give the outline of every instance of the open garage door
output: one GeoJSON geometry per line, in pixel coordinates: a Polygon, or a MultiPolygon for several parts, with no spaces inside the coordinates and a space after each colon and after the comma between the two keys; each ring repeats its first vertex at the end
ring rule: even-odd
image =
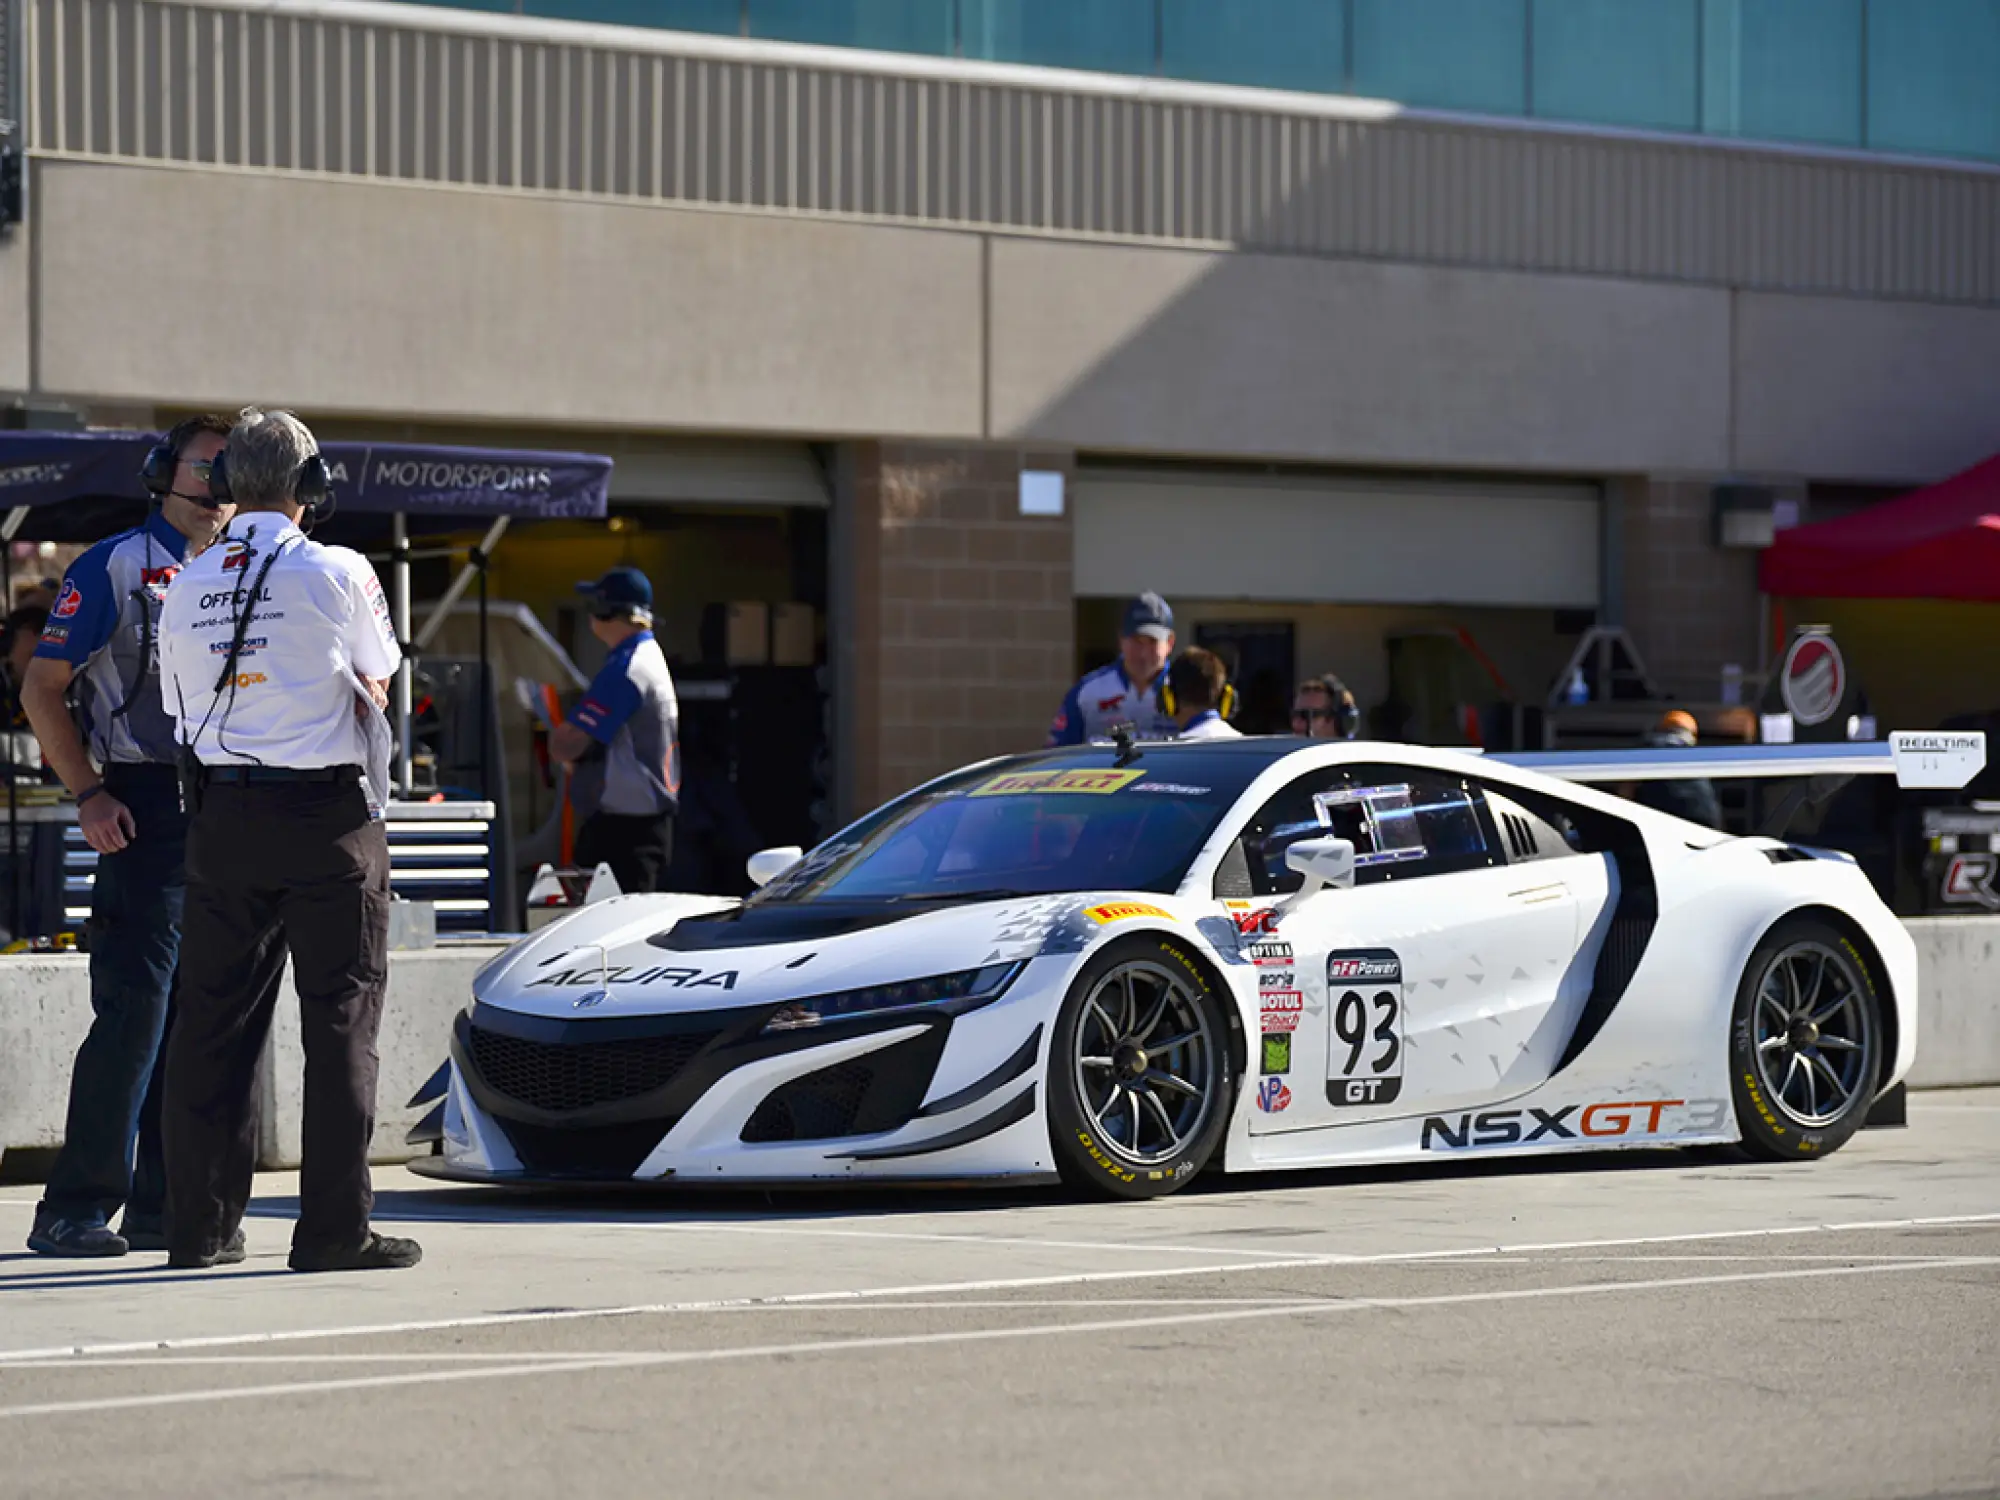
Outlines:
{"type": "Polygon", "coordinates": [[[1243,475],[1206,471],[1084,469],[1073,482],[1075,591],[1079,596],[1126,597],[1149,588],[1177,598],[1337,603],[1592,609],[1599,604],[1600,490],[1596,485],[1243,475]]]}

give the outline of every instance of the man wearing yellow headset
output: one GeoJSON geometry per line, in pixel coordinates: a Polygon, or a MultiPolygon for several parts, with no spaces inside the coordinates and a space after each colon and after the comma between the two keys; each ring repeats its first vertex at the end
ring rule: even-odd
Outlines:
{"type": "Polygon", "coordinates": [[[1233,690],[1228,686],[1225,666],[1215,654],[1195,646],[1178,655],[1169,667],[1162,703],[1177,724],[1179,740],[1221,739],[1240,737],[1240,732],[1226,722],[1224,715],[1233,705],[1233,690]]]}

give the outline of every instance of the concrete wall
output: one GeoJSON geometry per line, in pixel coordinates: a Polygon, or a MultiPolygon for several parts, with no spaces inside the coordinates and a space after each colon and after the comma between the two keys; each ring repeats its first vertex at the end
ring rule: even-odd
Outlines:
{"type": "MultiPolygon", "coordinates": [[[[86,957],[13,957],[0,964],[0,1151],[60,1145],[71,1062],[90,1020],[86,957]]],[[[2000,1084],[2000,918],[1908,919],[1920,954],[1919,1048],[1910,1083],[1919,1088],[2000,1084]]],[[[385,1163],[420,1154],[402,1145],[403,1134],[425,1111],[405,1108],[405,1102],[446,1056],[451,1019],[469,998],[471,975],[502,945],[465,944],[392,955],[391,987],[379,1046],[381,1064],[374,1158],[385,1163]]],[[[267,1101],[259,1160],[267,1169],[297,1165],[302,1074],[296,1002],[288,983],[279,1005],[264,1074],[267,1101]]]]}
{"type": "Polygon", "coordinates": [[[323,411],[820,434],[965,434],[979,427],[979,244],[969,235],[333,181],[39,162],[43,384],[72,397],[224,405],[255,398],[323,411]],[[172,238],[135,234],[117,226],[175,223],[172,238]],[[158,337],[162,309],[174,310],[182,335],[158,337]]]}
{"type": "Polygon", "coordinates": [[[1751,472],[1893,482],[1930,481],[1992,456],[2000,436],[2000,310],[1859,299],[1744,293],[1738,299],[1735,369],[1736,467],[1751,472]]]}
{"type": "Polygon", "coordinates": [[[17,230],[12,239],[0,243],[0,391],[25,391],[30,383],[29,250],[25,232],[17,230]]]}
{"type": "Polygon", "coordinates": [[[1729,295],[1666,284],[1235,253],[996,240],[992,265],[993,423],[999,433],[1100,449],[1377,463],[1590,472],[1728,466],[1729,295]]]}
{"type": "MultiPolygon", "coordinates": [[[[2000,312],[1989,308],[1744,291],[1655,280],[1127,244],[358,181],[41,159],[35,162],[41,395],[84,402],[191,405],[278,400],[331,416],[765,434],[984,440],[1135,453],[1582,475],[1757,473],[1841,480],[1929,481],[1990,451],[2000,399],[2000,312]],[[200,309],[200,348],[154,336],[161,307],[200,309]],[[171,240],[113,231],[113,225],[171,220],[185,228],[171,240]]],[[[25,254],[19,242],[0,251],[0,390],[26,383],[25,254]]]]}
{"type": "Polygon", "coordinates": [[[1919,1037],[1917,1056],[1909,1081],[1914,1088],[2000,1084],[2000,918],[1942,918],[1907,919],[1906,924],[1917,941],[1920,960],[1919,1037]]]}
{"type": "MultiPolygon", "coordinates": [[[[0,962],[0,1150],[59,1146],[62,1140],[71,1065],[91,1020],[86,956],[80,955],[10,958],[0,962]]],[[[437,949],[394,953],[379,1047],[378,1113],[373,1152],[375,1161],[399,1161],[424,1152],[403,1145],[404,1134],[426,1110],[406,1108],[405,1102],[446,1057],[451,1019],[469,1001],[471,975],[505,944],[459,943],[437,949]]],[[[261,1131],[260,1164],[268,1169],[297,1165],[303,1076],[297,999],[287,974],[262,1071],[266,1108],[261,1131]]]]}

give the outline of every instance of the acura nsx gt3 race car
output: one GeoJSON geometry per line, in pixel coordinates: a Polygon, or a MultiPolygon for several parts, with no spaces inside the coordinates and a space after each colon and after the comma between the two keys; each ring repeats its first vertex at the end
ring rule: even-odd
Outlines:
{"type": "Polygon", "coordinates": [[[994,760],[930,781],[815,847],[758,855],[749,899],[635,894],[588,905],[511,948],[479,973],[418,1131],[438,1152],[412,1165],[432,1176],[485,1182],[1067,1179],[1118,1197],[1166,1194],[1209,1165],[1229,1171],[1733,1142],[1764,1158],[1812,1158],[1838,1149],[1914,1058],[1917,977],[1914,944],[1849,857],[1762,837],[1730,837],[1592,788],[1589,781],[1896,771],[1906,785],[1961,785],[1984,761],[1981,736],[1899,736],[1896,745],[1497,756],[1391,744],[1274,739],[1078,746],[994,760]]]}

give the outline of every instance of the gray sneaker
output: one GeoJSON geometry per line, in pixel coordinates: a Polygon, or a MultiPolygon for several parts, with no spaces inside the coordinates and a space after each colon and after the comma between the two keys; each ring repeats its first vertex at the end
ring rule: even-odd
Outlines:
{"type": "Polygon", "coordinates": [[[65,1258],[111,1258],[125,1255],[129,1248],[127,1240],[107,1227],[100,1225],[83,1225],[58,1217],[37,1217],[26,1242],[27,1248],[38,1255],[65,1258]]]}

